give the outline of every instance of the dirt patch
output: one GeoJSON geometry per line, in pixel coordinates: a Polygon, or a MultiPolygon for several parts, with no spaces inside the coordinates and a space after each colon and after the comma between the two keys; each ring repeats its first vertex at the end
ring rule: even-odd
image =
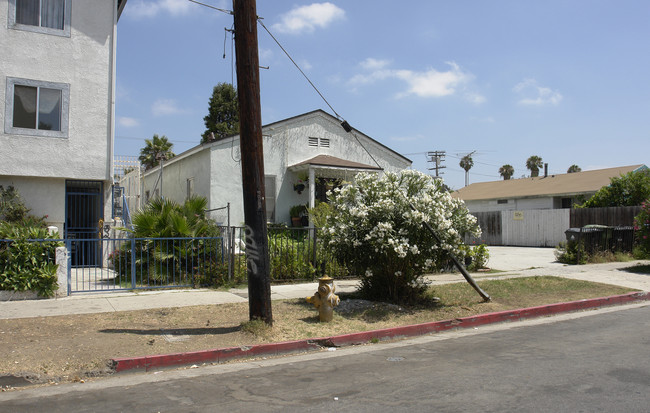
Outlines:
{"type": "MultiPolygon", "coordinates": [[[[519,290],[528,292],[516,300],[509,292],[506,299],[493,294],[493,302],[484,304],[468,285],[435,286],[435,294],[443,299],[439,301],[432,300],[430,305],[411,308],[361,300],[341,294],[342,300],[332,323],[319,323],[316,310],[302,299],[273,301],[274,326],[251,334],[241,329],[242,323],[248,322],[248,304],[244,303],[147,310],[96,314],[0,320],[0,386],[5,390],[26,383],[51,383],[83,381],[113,373],[108,363],[110,358],[129,357],[194,351],[328,336],[467,316],[522,307],[522,301],[529,306],[565,301],[556,299],[558,285],[546,295],[536,280],[517,279],[490,282],[520,285],[519,290]]],[[[599,297],[625,293],[628,289],[589,283],[577,284],[573,281],[568,281],[572,290],[571,299],[599,297]]]]}

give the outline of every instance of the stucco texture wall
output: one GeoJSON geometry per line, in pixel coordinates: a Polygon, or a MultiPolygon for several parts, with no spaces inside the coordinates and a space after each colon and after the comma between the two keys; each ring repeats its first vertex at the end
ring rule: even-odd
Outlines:
{"type": "Polygon", "coordinates": [[[0,1],[0,97],[2,127],[0,131],[0,175],[11,175],[103,180],[110,180],[110,132],[112,93],[112,60],[114,11],[115,5],[114,0],[85,0],[72,2],[71,37],[52,35],[8,28],[8,1],[0,1]],[[6,77],[68,84],[70,88],[69,113],[69,133],[67,138],[40,137],[22,135],[10,135],[5,133],[6,77]]]}

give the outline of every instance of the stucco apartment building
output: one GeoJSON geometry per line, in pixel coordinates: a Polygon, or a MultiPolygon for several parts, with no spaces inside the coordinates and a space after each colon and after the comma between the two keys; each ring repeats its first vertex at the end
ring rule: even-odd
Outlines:
{"type": "Polygon", "coordinates": [[[58,228],[62,236],[79,238],[93,235],[84,234],[98,231],[100,220],[112,221],[111,198],[114,121],[116,34],[118,20],[127,0],[2,0],[0,6],[0,186],[15,186],[34,215],[47,216],[48,223],[58,228]]]}

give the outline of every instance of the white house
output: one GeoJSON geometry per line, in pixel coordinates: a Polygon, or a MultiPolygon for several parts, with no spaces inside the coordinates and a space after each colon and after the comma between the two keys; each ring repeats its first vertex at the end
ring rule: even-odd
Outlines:
{"type": "Polygon", "coordinates": [[[58,227],[60,234],[69,237],[85,237],[84,233],[97,233],[101,220],[112,222],[111,201],[115,86],[116,26],[127,0],[5,0],[0,3],[0,107],[0,186],[15,186],[34,215],[46,216],[49,224],[58,227]]]}
{"type": "MultiPolygon", "coordinates": [[[[410,167],[410,160],[355,129],[347,133],[336,118],[321,109],[263,126],[263,141],[267,221],[277,223],[290,223],[289,211],[292,206],[302,204],[314,206],[316,199],[323,199],[326,185],[334,179],[350,180],[359,172],[397,171],[410,167]]],[[[213,142],[197,146],[165,162],[163,166],[154,168],[144,175],[144,199],[160,196],[180,202],[195,194],[205,196],[208,200],[210,210],[231,205],[230,225],[240,225],[244,222],[239,136],[235,135],[213,142]]],[[[225,224],[225,214],[217,212],[212,217],[225,224]]]]}
{"type": "Polygon", "coordinates": [[[647,169],[643,164],[579,172],[518,179],[473,183],[453,193],[452,195],[463,200],[470,212],[503,211],[515,211],[539,209],[556,209],[571,208],[574,203],[583,201],[591,197],[601,188],[610,184],[611,179],[632,172],[647,169]]]}
{"type": "Polygon", "coordinates": [[[611,179],[628,173],[647,169],[646,165],[632,165],[613,168],[527,178],[477,183],[469,185],[453,193],[452,196],[462,199],[469,210],[477,217],[483,233],[480,239],[466,238],[467,243],[486,243],[490,245],[501,245],[547,247],[553,247],[566,240],[565,232],[570,226],[571,209],[575,203],[583,203],[600,189],[610,184],[611,179]]]}

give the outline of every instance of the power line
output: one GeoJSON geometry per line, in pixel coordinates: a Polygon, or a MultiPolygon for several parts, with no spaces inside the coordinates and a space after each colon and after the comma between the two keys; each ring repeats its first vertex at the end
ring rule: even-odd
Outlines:
{"type": "Polygon", "coordinates": [[[213,6],[194,0],[187,0],[190,2],[209,8],[225,13],[231,15],[233,15],[233,11],[229,10],[223,9],[213,6]]]}
{"type": "Polygon", "coordinates": [[[280,43],[264,24],[260,17],[258,21],[260,24],[290,60],[305,78],[316,92],[317,92],[322,99],[334,113],[339,120],[344,120],[336,111],[319,90],[304,72],[283,46],[280,43]]]}

